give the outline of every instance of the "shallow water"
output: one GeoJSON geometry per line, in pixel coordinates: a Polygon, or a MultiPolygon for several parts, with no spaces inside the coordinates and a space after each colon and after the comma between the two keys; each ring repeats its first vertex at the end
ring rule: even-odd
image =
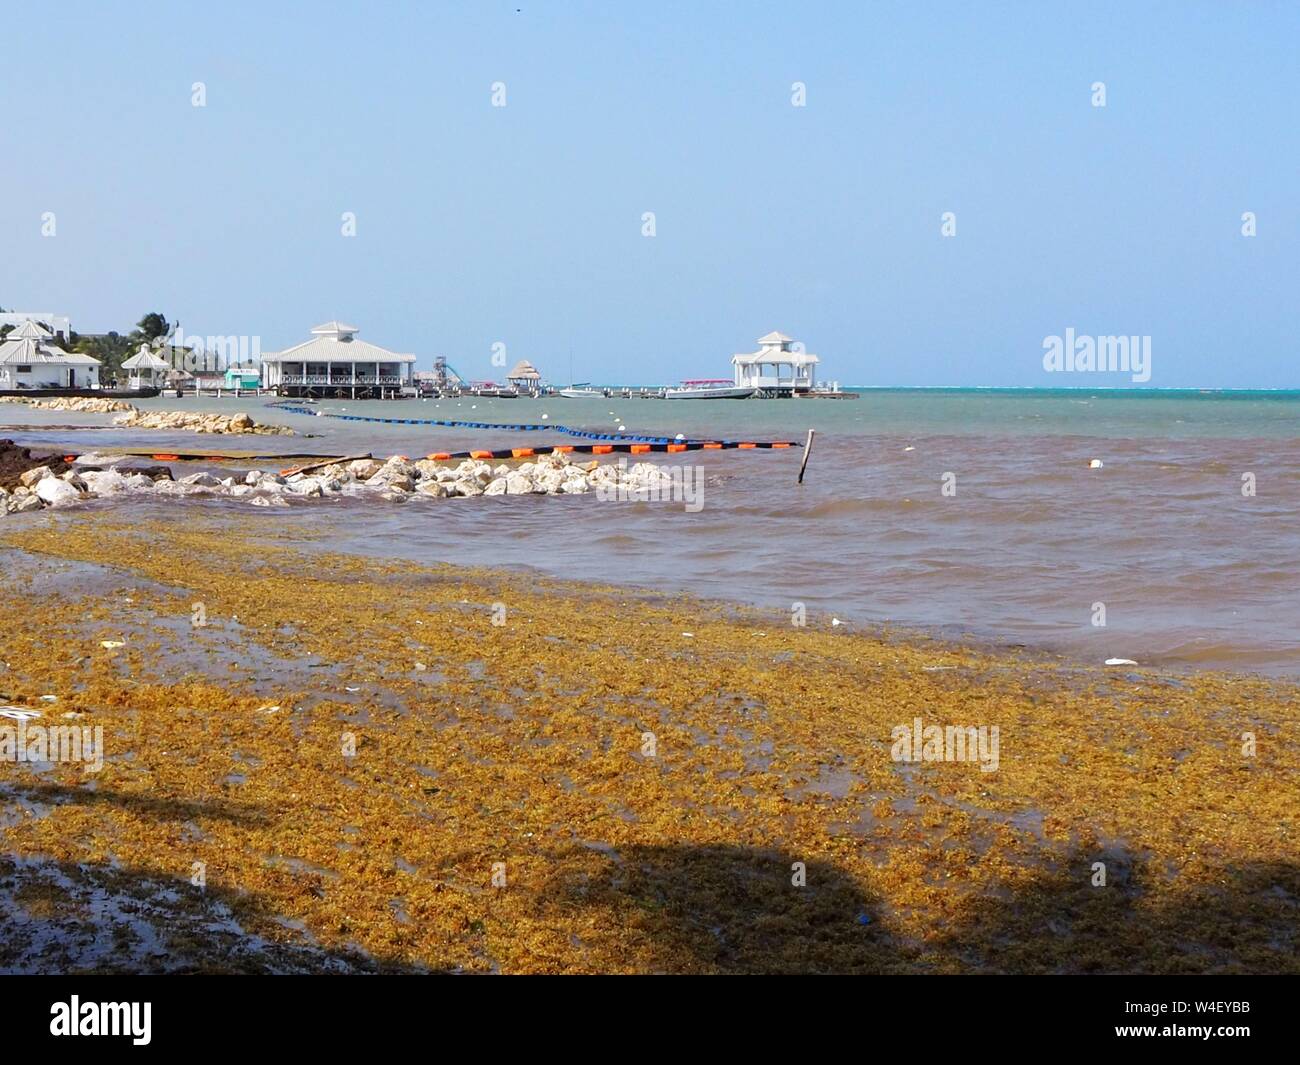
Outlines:
{"type": "MultiPolygon", "coordinates": [[[[536,569],[540,573],[683,590],[789,610],[805,603],[811,624],[828,612],[853,625],[886,621],[1064,652],[1093,663],[1115,656],[1155,664],[1300,674],[1300,393],[879,390],[853,401],[471,400],[320,403],[317,410],[397,418],[550,423],[601,431],[743,439],[802,439],[808,427],[819,430],[805,485],[794,485],[801,451],[731,451],[649,456],[656,462],[696,466],[704,475],[703,507],[689,513],[681,502],[602,502],[593,497],[508,497],[387,504],[345,500],[259,514],[272,538],[278,524],[329,518],[332,535],[323,546],[413,559],[536,569]],[[1256,496],[1242,495],[1243,474],[1254,474],[1256,496]],[[955,496],[940,493],[945,473],[955,474],[955,496]],[[1105,627],[1093,625],[1097,604],[1105,604],[1105,627]]],[[[38,411],[11,404],[0,410],[3,434],[26,444],[82,451],[115,446],[289,452],[404,454],[574,442],[562,434],[346,422],[261,409],[271,399],[159,399],[141,407],[249,411],[259,420],[291,425],[317,439],[248,436],[233,438],[112,430],[110,417],[38,411]],[[34,429],[35,425],[106,425],[94,432],[34,429]]]]}

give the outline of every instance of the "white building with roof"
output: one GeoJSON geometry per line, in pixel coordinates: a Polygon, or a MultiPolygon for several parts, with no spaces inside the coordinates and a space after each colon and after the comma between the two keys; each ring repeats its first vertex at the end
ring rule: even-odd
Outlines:
{"type": "Polygon", "coordinates": [[[0,327],[8,325],[16,328],[26,322],[34,322],[42,326],[54,335],[61,337],[65,344],[71,337],[72,330],[69,317],[48,312],[24,312],[10,311],[0,313],[0,327]]]}
{"type": "Polygon", "coordinates": [[[168,362],[151,350],[147,344],[142,343],[137,354],[123,361],[121,367],[129,372],[128,387],[134,389],[153,387],[160,387],[166,383],[171,366],[168,362]]]}
{"type": "Polygon", "coordinates": [[[0,391],[15,391],[33,389],[98,389],[100,361],[86,354],[67,352],[53,343],[53,334],[35,321],[25,320],[9,333],[0,348],[0,391]]]}
{"type": "Polygon", "coordinates": [[[367,398],[392,398],[413,387],[414,355],[394,352],[356,338],[358,327],[332,321],[313,327],[311,339],[282,351],[262,354],[263,387],[274,388],[282,395],[299,396],[367,398]]]}
{"type": "Polygon", "coordinates": [[[816,366],[820,361],[817,355],[805,352],[800,344],[784,334],[774,331],[758,339],[759,351],[732,355],[736,386],[754,388],[769,396],[794,395],[813,391],[815,387],[816,366]]]}

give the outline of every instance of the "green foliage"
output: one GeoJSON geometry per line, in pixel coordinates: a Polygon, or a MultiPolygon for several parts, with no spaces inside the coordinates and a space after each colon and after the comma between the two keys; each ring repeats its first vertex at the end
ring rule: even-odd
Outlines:
{"type": "Polygon", "coordinates": [[[120,378],[125,375],[121,370],[121,363],[137,349],[128,338],[114,332],[110,332],[104,336],[78,337],[72,345],[72,350],[89,355],[101,361],[102,365],[99,371],[101,382],[106,382],[116,376],[120,378]]]}
{"type": "Polygon", "coordinates": [[[171,327],[166,318],[160,312],[150,312],[141,318],[137,324],[136,330],[130,335],[134,341],[138,336],[140,342],[150,343],[168,335],[171,331],[171,327]]]}

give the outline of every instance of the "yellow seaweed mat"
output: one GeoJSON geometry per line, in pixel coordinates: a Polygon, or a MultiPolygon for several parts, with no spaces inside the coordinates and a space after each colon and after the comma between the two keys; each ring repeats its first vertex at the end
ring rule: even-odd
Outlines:
{"type": "Polygon", "coordinates": [[[216,517],[141,526],[98,515],[61,515],[40,528],[3,530],[15,560],[0,594],[4,703],[41,710],[43,722],[103,727],[105,760],[100,772],[0,761],[0,969],[610,971],[614,972],[1298,971],[1298,711],[1294,686],[1228,675],[1109,671],[888,632],[857,635],[813,615],[801,629],[784,617],[617,589],[330,554],[310,538],[216,517]],[[971,761],[895,761],[892,734],[915,721],[1000,730],[996,772],[971,761]]]}

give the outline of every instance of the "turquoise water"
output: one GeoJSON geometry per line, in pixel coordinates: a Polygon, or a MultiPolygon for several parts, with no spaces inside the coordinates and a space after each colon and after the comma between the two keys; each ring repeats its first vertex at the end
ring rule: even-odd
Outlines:
{"type": "MultiPolygon", "coordinates": [[[[868,627],[883,622],[1056,651],[1095,665],[1113,656],[1151,664],[1300,674],[1300,392],[889,389],[863,391],[857,400],[715,401],[517,399],[320,403],[317,410],[393,418],[556,423],[598,431],[736,439],[817,437],[804,486],[794,484],[802,451],[730,451],[654,457],[655,461],[696,466],[705,480],[703,507],[691,513],[679,502],[601,502],[592,497],[505,497],[396,506],[361,502],[329,505],[330,546],[438,561],[519,568],[570,577],[670,588],[789,610],[803,602],[813,618],[868,627]],[[1096,603],[1105,603],[1106,626],[1093,625],[1096,603]]],[[[316,439],[265,437],[220,438],[113,430],[35,430],[35,425],[106,425],[111,419],[0,406],[0,422],[34,427],[5,433],[25,444],[54,443],[74,449],[129,444],[166,448],[227,447],[385,455],[575,442],[560,434],[346,422],[264,409],[271,399],[156,399],[144,407],[249,411],[257,420],[287,424],[316,439]]],[[[273,537],[278,521],[321,520],[317,512],[259,514],[273,537]]]]}

